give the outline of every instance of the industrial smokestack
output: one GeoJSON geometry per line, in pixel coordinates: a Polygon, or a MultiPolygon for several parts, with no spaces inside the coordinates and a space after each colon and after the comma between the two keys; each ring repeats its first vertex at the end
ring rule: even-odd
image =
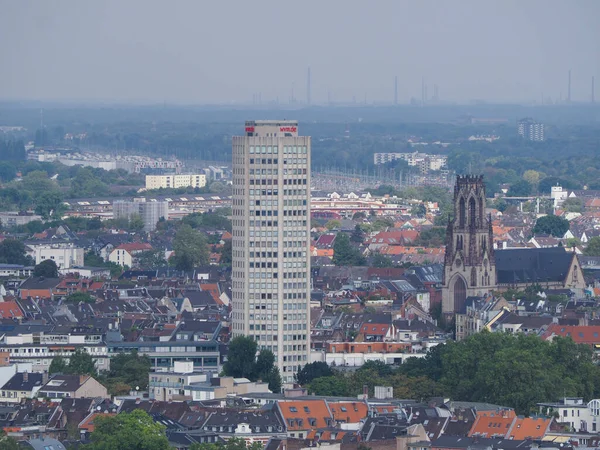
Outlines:
{"type": "Polygon", "coordinates": [[[307,104],[310,105],[311,103],[311,71],[310,67],[308,67],[307,74],[307,104]]]}

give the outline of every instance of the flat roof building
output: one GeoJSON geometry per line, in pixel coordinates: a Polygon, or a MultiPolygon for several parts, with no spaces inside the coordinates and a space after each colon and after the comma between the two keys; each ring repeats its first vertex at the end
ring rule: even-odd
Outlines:
{"type": "Polygon", "coordinates": [[[294,374],[309,362],[310,348],[310,185],[311,138],[298,135],[298,121],[268,121],[246,121],[244,136],[233,137],[233,185],[232,208],[233,213],[232,318],[232,332],[234,336],[242,335],[254,337],[259,347],[273,351],[284,382],[292,382],[294,374]]]}

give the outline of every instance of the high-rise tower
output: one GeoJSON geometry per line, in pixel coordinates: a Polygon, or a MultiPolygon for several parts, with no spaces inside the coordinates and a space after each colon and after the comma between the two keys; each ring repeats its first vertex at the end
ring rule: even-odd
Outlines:
{"type": "Polygon", "coordinates": [[[442,307],[444,313],[460,312],[464,309],[466,298],[470,296],[479,296],[495,289],[497,285],[495,256],[493,245],[493,237],[491,217],[485,216],[485,207],[486,203],[485,188],[482,176],[457,176],[454,192],[454,217],[449,223],[447,228],[443,286],[442,291],[442,307]]]}
{"type": "Polygon", "coordinates": [[[311,144],[310,137],[298,136],[298,121],[246,121],[245,135],[233,137],[233,195],[232,332],[233,336],[246,335],[255,339],[259,346],[273,351],[284,382],[292,382],[294,374],[309,361],[310,347],[310,184],[311,144]]]}

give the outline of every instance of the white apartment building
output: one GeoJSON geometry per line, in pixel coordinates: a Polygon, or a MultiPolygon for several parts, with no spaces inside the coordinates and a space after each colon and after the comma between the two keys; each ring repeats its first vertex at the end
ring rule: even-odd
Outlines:
{"type": "Polygon", "coordinates": [[[518,121],[517,124],[517,129],[518,135],[527,140],[532,141],[545,141],[544,130],[544,124],[536,122],[530,118],[526,118],[518,121]]]}
{"type": "Polygon", "coordinates": [[[588,432],[597,433],[600,431],[600,400],[594,399],[587,403],[584,402],[582,398],[572,397],[566,397],[555,403],[538,403],[540,413],[549,415],[553,412],[558,413],[558,418],[555,420],[560,423],[565,423],[569,425],[572,431],[584,433],[588,432]]]}
{"type": "Polygon", "coordinates": [[[200,188],[206,186],[206,174],[171,174],[167,175],[145,175],[145,186],[148,190],[164,188],[164,189],[189,187],[200,188]]]}
{"type": "Polygon", "coordinates": [[[447,161],[447,156],[415,152],[408,153],[374,153],[374,165],[381,165],[397,160],[405,160],[409,166],[417,166],[423,174],[431,170],[440,170],[446,167],[447,161]]]}
{"type": "Polygon", "coordinates": [[[292,382],[294,374],[310,361],[310,183],[311,137],[298,136],[298,121],[246,121],[245,136],[233,137],[233,198],[232,334],[250,336],[257,341],[259,348],[266,348],[273,351],[284,382],[292,382]]]}
{"type": "Polygon", "coordinates": [[[34,258],[36,265],[49,258],[55,262],[59,269],[67,269],[76,266],[84,266],[84,252],[83,248],[79,247],[72,242],[64,241],[59,242],[51,242],[27,243],[28,254],[34,258]]]}

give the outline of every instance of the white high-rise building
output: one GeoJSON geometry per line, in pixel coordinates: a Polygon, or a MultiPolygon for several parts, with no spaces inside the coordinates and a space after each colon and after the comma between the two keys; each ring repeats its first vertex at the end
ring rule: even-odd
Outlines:
{"type": "Polygon", "coordinates": [[[530,141],[536,141],[540,142],[545,140],[544,131],[544,124],[536,122],[530,118],[526,118],[518,121],[517,124],[517,133],[523,138],[530,141]]]}
{"type": "Polygon", "coordinates": [[[294,374],[309,362],[310,344],[310,184],[311,144],[310,137],[298,136],[298,121],[246,121],[244,136],[233,137],[233,201],[232,334],[250,336],[257,341],[259,349],[266,348],[273,351],[284,382],[292,382],[294,374]]]}

